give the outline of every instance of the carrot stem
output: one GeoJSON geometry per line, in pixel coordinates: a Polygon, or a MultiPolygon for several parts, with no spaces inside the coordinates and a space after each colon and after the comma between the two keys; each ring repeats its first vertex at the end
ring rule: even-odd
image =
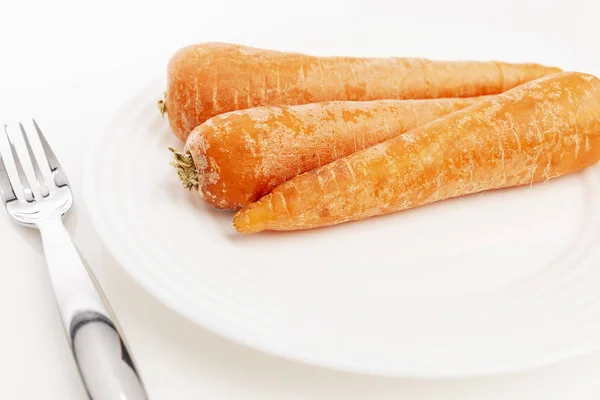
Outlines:
{"type": "Polygon", "coordinates": [[[159,100],[158,100],[157,104],[162,117],[164,118],[165,113],[167,113],[167,107],[166,92],[163,93],[163,98],[159,100]]]}
{"type": "Polygon", "coordinates": [[[174,154],[174,160],[170,163],[176,170],[179,178],[183,184],[186,189],[191,190],[198,190],[199,186],[198,176],[196,167],[190,153],[182,153],[173,147],[169,147],[169,150],[174,154]]]}

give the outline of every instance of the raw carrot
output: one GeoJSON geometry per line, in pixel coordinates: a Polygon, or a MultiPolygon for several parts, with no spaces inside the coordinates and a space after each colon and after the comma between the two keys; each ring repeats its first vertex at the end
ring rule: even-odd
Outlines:
{"type": "Polygon", "coordinates": [[[337,159],[379,143],[440,117],[478,102],[483,97],[421,100],[378,100],[366,102],[338,101],[294,106],[265,106],[227,113],[214,117],[197,127],[189,136],[185,148],[186,154],[175,153],[174,163],[185,186],[198,190],[209,203],[218,208],[237,209],[257,200],[278,185],[302,173],[313,169],[337,159]]]}
{"type": "Polygon", "coordinates": [[[586,74],[570,72],[541,78],[446,116],[375,146],[340,159],[299,176],[277,187],[268,195],[240,210],[234,217],[233,224],[240,233],[251,233],[266,230],[292,230],[331,225],[394,212],[466,194],[544,181],[581,170],[600,161],[600,79],[586,74]]]}
{"type": "Polygon", "coordinates": [[[316,102],[345,100],[362,101],[385,99],[415,99],[457,97],[472,97],[499,93],[523,83],[561,70],[534,64],[514,64],[492,61],[435,61],[413,58],[377,58],[319,57],[302,54],[260,49],[225,43],[203,43],[185,47],[175,53],[168,63],[166,101],[160,101],[161,112],[167,111],[170,125],[175,135],[184,140],[194,128],[215,115],[231,111],[266,105],[296,105],[316,102]]]}

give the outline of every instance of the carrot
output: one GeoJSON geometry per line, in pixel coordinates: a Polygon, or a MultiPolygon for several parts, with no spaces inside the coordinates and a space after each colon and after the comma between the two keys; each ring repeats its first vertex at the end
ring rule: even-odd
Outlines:
{"type": "Polygon", "coordinates": [[[215,115],[231,111],[266,105],[296,105],[316,102],[349,100],[362,101],[385,99],[415,99],[457,97],[472,97],[499,93],[523,83],[561,70],[534,64],[514,64],[491,61],[434,61],[412,58],[376,58],[322,57],[260,49],[225,43],[203,43],[185,47],[177,51],[168,62],[166,101],[158,102],[162,113],[167,112],[171,128],[175,135],[184,140],[194,128],[215,115]]]}
{"type": "Polygon", "coordinates": [[[587,74],[568,72],[539,79],[446,116],[375,146],[356,153],[299,176],[277,187],[269,194],[239,211],[234,217],[233,224],[240,233],[250,233],[266,230],[292,230],[331,225],[394,212],[462,195],[544,181],[575,172],[600,161],[600,79],[587,74]]]}
{"type": "Polygon", "coordinates": [[[174,163],[185,186],[198,190],[209,203],[218,208],[237,209],[257,200],[278,185],[300,174],[355,152],[377,144],[432,120],[480,101],[480,97],[424,100],[379,100],[367,102],[339,101],[293,106],[264,106],[219,115],[198,126],[189,136],[185,147],[186,154],[175,153],[174,163]]]}

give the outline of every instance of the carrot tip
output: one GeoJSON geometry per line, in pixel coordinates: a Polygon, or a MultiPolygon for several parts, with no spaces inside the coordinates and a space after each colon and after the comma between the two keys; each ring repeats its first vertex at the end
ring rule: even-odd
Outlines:
{"type": "Polygon", "coordinates": [[[234,214],[232,224],[237,231],[242,234],[250,234],[260,232],[269,229],[270,223],[274,216],[271,208],[268,206],[269,200],[267,195],[257,202],[249,204],[234,214]]]}
{"type": "Polygon", "coordinates": [[[164,118],[164,114],[167,113],[167,107],[166,92],[163,93],[163,98],[159,100],[158,100],[157,104],[162,118],[164,118]]]}
{"type": "Polygon", "coordinates": [[[199,190],[199,182],[196,168],[192,157],[190,153],[182,153],[170,146],[169,149],[174,155],[174,160],[170,163],[176,170],[179,178],[183,184],[186,189],[191,190],[199,190]]]}
{"type": "Polygon", "coordinates": [[[240,212],[237,212],[234,216],[232,222],[232,226],[235,228],[238,233],[243,234],[250,234],[258,231],[251,230],[253,228],[243,221],[243,217],[240,212]]]}

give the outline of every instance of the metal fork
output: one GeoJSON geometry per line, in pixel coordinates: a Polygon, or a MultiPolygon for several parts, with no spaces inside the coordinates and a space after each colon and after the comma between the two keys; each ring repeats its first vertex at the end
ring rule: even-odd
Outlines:
{"type": "Polygon", "coordinates": [[[0,193],[7,211],[19,224],[39,229],[52,285],[56,296],[57,303],[67,336],[70,342],[73,355],[89,398],[95,400],[134,400],[147,399],[147,395],[113,313],[91,270],[79,253],[62,223],[62,218],[73,206],[73,197],[66,174],[34,119],[33,125],[45,154],[49,170],[45,173],[52,178],[46,179],[31,146],[27,132],[21,122],[19,126],[29,157],[18,152],[6,124],[4,128],[20,183],[11,182],[3,158],[0,153],[0,193]],[[25,174],[22,163],[30,159],[40,193],[35,194],[25,174]],[[15,188],[20,189],[21,199],[15,193],[15,188]]]}

